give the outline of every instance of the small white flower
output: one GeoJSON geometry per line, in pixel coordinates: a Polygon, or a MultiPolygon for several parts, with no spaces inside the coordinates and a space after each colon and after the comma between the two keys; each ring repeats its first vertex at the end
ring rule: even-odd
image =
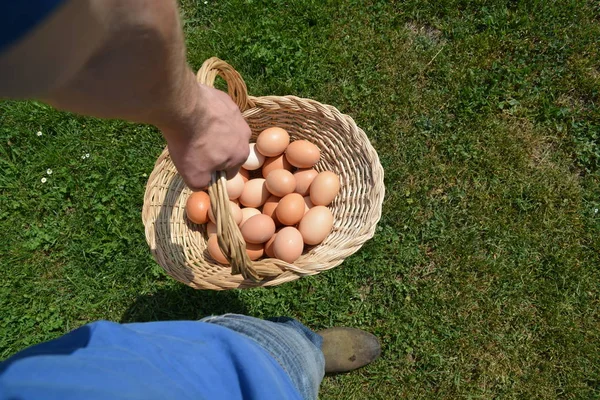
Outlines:
{"type": "Polygon", "coordinates": [[[40,131],[39,131],[35,134],[39,137],[42,136],[42,132],[40,131]]]}
{"type": "Polygon", "coordinates": [[[81,158],[83,160],[85,160],[85,155],[82,155],[81,158]]]}
{"type": "Polygon", "coordinates": [[[87,152],[85,155],[85,158],[89,158],[90,156],[89,152],[88,154],[87,152]]]}
{"type": "Polygon", "coordinates": [[[207,5],[208,3],[208,1],[204,1],[204,4],[207,5]]]}
{"type": "Polygon", "coordinates": [[[51,175],[53,173],[52,169],[50,169],[48,168],[46,172],[47,172],[48,175],[51,175]]]}
{"type": "Polygon", "coordinates": [[[595,208],[594,211],[595,214],[597,214],[599,210],[598,208],[595,208]]]}
{"type": "Polygon", "coordinates": [[[42,178],[41,179],[41,183],[46,183],[47,181],[48,180],[44,177],[42,178]]]}

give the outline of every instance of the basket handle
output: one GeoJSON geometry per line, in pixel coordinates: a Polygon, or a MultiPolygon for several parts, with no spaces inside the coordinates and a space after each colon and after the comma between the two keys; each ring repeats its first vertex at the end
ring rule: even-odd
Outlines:
{"type": "Polygon", "coordinates": [[[226,186],[226,174],[222,171],[213,172],[211,183],[208,188],[208,193],[210,198],[211,208],[215,217],[217,229],[217,239],[219,247],[225,257],[230,262],[232,275],[241,274],[245,279],[249,279],[255,282],[259,282],[262,280],[256,271],[246,251],[246,245],[240,231],[231,214],[230,204],[226,186]]]}
{"type": "Polygon", "coordinates": [[[220,76],[226,81],[229,95],[238,106],[241,112],[243,112],[255,106],[252,100],[250,100],[245,82],[239,73],[230,65],[224,61],[216,57],[212,57],[205,61],[197,73],[197,82],[214,88],[215,77],[220,76]]]}
{"type": "MultiPolygon", "coordinates": [[[[212,174],[211,181],[208,190],[210,201],[217,227],[217,237],[219,247],[225,257],[230,262],[232,275],[241,274],[243,278],[258,282],[262,280],[256,271],[252,262],[246,252],[246,245],[240,231],[231,214],[229,199],[226,187],[226,175],[224,171],[217,171],[212,174]]],[[[197,74],[198,82],[212,87],[217,74],[221,76],[227,81],[229,95],[242,111],[255,105],[248,98],[247,88],[240,74],[227,63],[214,57],[205,61],[197,74]]]]}

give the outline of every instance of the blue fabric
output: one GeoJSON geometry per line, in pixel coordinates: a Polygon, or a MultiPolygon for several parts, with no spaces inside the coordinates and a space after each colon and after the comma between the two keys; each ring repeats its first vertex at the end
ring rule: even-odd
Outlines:
{"type": "Polygon", "coordinates": [[[301,399],[300,395],[288,374],[270,354],[253,340],[228,328],[212,323],[181,321],[123,324],[101,321],[80,328],[55,340],[28,348],[0,364],[0,398],[5,399],[221,399],[301,399]]]}
{"type": "Polygon", "coordinates": [[[43,20],[61,4],[66,0],[2,0],[0,3],[0,52],[21,38],[43,20]]]}
{"type": "Polygon", "coordinates": [[[227,315],[204,318],[203,321],[224,326],[252,339],[271,354],[285,370],[304,399],[317,399],[319,387],[324,375],[325,360],[321,349],[323,338],[296,320],[288,317],[279,317],[266,321],[247,316],[234,314],[225,314],[227,315]]]}

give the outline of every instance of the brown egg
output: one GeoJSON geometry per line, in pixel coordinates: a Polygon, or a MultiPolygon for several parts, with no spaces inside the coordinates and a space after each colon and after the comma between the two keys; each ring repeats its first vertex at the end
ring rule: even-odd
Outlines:
{"type": "Polygon", "coordinates": [[[332,202],[339,192],[340,188],[340,182],[339,177],[334,173],[329,171],[325,171],[318,174],[313,181],[310,188],[310,198],[314,205],[320,205],[327,206],[332,202]]]}
{"type": "Polygon", "coordinates": [[[250,179],[245,185],[244,189],[239,199],[240,203],[247,207],[259,208],[258,207],[262,206],[270,195],[270,194],[266,186],[266,180],[262,178],[250,179]]]}
{"type": "Polygon", "coordinates": [[[251,217],[255,215],[261,214],[261,211],[255,208],[250,207],[246,207],[241,209],[242,215],[242,220],[239,225],[240,227],[251,217]]]}
{"type": "Polygon", "coordinates": [[[284,169],[279,169],[271,172],[266,179],[266,185],[268,190],[275,196],[282,197],[293,192],[296,187],[296,181],[293,174],[291,172],[284,169]]]}
{"type": "Polygon", "coordinates": [[[186,202],[186,207],[185,207],[187,218],[191,221],[197,224],[203,224],[207,222],[209,218],[208,214],[210,207],[210,200],[209,196],[206,192],[200,191],[198,192],[193,192],[188,198],[186,202]]]}
{"type": "Polygon", "coordinates": [[[283,153],[287,147],[290,141],[290,137],[286,130],[276,127],[272,127],[266,129],[258,135],[256,142],[256,146],[259,152],[268,157],[272,157],[277,156],[283,153]]]}
{"type": "Polygon", "coordinates": [[[239,206],[239,205],[234,202],[231,202],[230,205],[231,205],[231,209],[232,215],[234,221],[238,226],[242,221],[243,215],[239,206]]]}
{"type": "Polygon", "coordinates": [[[277,218],[285,225],[294,225],[298,223],[302,218],[304,216],[305,206],[304,198],[299,194],[295,193],[292,193],[287,195],[280,200],[275,212],[276,212],[277,218]]]}
{"type": "MultiPolygon", "coordinates": [[[[243,217],[242,212],[240,208],[235,202],[231,201],[229,201],[231,214],[236,224],[239,225],[241,222],[243,217]]],[[[212,208],[211,208],[208,213],[208,218],[209,216],[210,221],[216,224],[216,219],[214,214],[212,208]]]]}
{"type": "Polygon", "coordinates": [[[253,261],[257,260],[264,255],[264,248],[263,244],[260,244],[246,243],[246,252],[251,260],[253,261]]]}
{"type": "Polygon", "coordinates": [[[209,253],[213,259],[222,264],[228,265],[229,263],[218,246],[217,235],[213,235],[209,237],[207,244],[209,253]]]}
{"type": "Polygon", "coordinates": [[[289,263],[295,262],[302,254],[304,247],[303,237],[297,229],[293,227],[285,227],[278,232],[273,244],[273,252],[276,258],[289,263]]]}
{"type": "Polygon", "coordinates": [[[240,168],[239,172],[238,172],[242,177],[244,181],[244,183],[248,181],[250,179],[250,175],[249,171],[243,168],[240,168]]]}
{"type": "Polygon", "coordinates": [[[294,168],[287,160],[284,154],[276,157],[266,159],[262,169],[262,174],[263,178],[267,178],[270,173],[271,172],[278,169],[284,169],[290,171],[294,168]]]}
{"type": "Polygon", "coordinates": [[[304,242],[309,245],[316,245],[320,243],[328,236],[332,229],[333,225],[333,216],[330,210],[324,206],[316,206],[311,208],[302,219],[298,227],[299,230],[302,235],[304,242]]]}
{"type": "Polygon", "coordinates": [[[209,221],[206,228],[207,232],[207,234],[209,237],[217,234],[217,228],[216,224],[211,221],[209,221]]]}
{"type": "Polygon", "coordinates": [[[280,200],[280,198],[276,196],[272,195],[267,199],[267,200],[263,206],[262,211],[263,214],[267,215],[272,218],[275,214],[275,211],[280,200]]]}
{"type": "Polygon", "coordinates": [[[309,195],[304,197],[305,207],[305,215],[312,207],[313,209],[314,205],[310,199],[309,195]]]}
{"type": "Polygon", "coordinates": [[[301,194],[302,196],[306,196],[309,194],[309,190],[310,186],[314,179],[318,174],[317,170],[310,168],[312,169],[301,169],[293,174],[296,180],[295,192],[301,194]]]}
{"type": "Polygon", "coordinates": [[[264,247],[264,251],[267,256],[271,258],[274,258],[275,256],[273,250],[273,244],[278,232],[277,232],[265,243],[264,247]]]}
{"type": "Polygon", "coordinates": [[[263,214],[267,215],[273,219],[276,225],[277,226],[281,226],[282,224],[277,217],[277,216],[275,211],[279,203],[280,199],[279,197],[275,196],[270,196],[267,200],[263,206],[262,211],[263,214]]]}
{"type": "Polygon", "coordinates": [[[317,146],[305,140],[298,140],[291,143],[287,148],[285,153],[287,159],[291,165],[300,168],[311,168],[320,160],[320,151],[317,146]]]}
{"type": "Polygon", "coordinates": [[[273,235],[276,227],[273,219],[263,214],[259,214],[248,219],[241,228],[242,235],[246,242],[255,244],[267,242],[273,235]]]}
{"type": "Polygon", "coordinates": [[[230,201],[239,198],[243,191],[245,183],[243,176],[239,172],[233,179],[227,180],[226,185],[227,190],[230,201]]]}

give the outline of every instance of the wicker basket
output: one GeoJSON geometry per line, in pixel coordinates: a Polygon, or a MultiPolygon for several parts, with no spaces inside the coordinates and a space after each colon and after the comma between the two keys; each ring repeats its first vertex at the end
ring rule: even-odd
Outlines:
{"type": "Polygon", "coordinates": [[[204,63],[198,74],[198,82],[212,86],[217,74],[226,80],[229,94],[241,110],[253,133],[252,140],[263,130],[272,126],[282,127],[289,132],[292,140],[305,139],[317,145],[321,150],[321,159],[315,167],[318,171],[329,170],[339,175],[341,184],[340,192],[330,207],[334,217],[334,229],[321,245],[312,247],[293,264],[270,258],[252,262],[247,258],[239,230],[229,215],[223,173],[216,174],[210,187],[211,206],[215,209],[219,235],[219,245],[234,267],[220,265],[208,255],[206,228],[189,222],[185,215],[185,203],[191,192],[178,173],[166,148],[158,159],[147,183],[142,214],[147,241],[157,262],[175,279],[197,289],[221,290],[262,286],[274,286],[336,267],[347,257],[353,254],[373,235],[380,217],[384,194],[383,171],[377,154],[363,131],[357,127],[352,118],[339,112],[336,108],[308,99],[303,99],[292,96],[274,96],[256,97],[248,96],[246,86],[240,75],[228,64],[216,58],[211,58],[204,63]]]}

